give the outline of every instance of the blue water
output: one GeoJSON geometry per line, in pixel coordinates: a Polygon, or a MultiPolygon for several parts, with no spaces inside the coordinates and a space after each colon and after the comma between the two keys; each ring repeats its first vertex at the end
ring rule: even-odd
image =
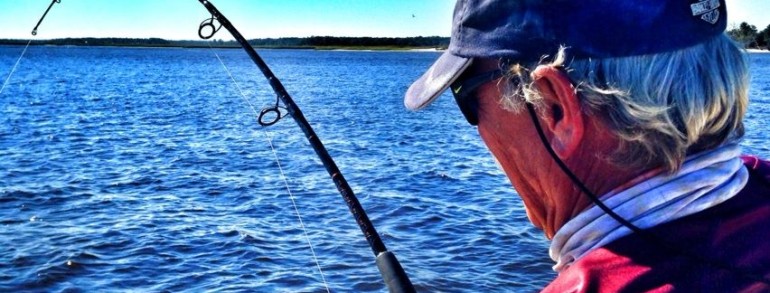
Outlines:
{"type": "MultiPolygon", "coordinates": [[[[215,55],[221,57],[237,83],[258,110],[275,102],[274,94],[242,50],[45,47],[30,47],[0,98],[0,278],[0,291],[198,291],[325,292],[324,278],[333,292],[384,292],[370,249],[343,201],[294,122],[288,118],[266,129],[256,124],[255,117],[215,55]],[[316,266],[304,233],[311,241],[324,275],[316,266]],[[293,196],[305,226],[303,231],[291,201],[293,196]],[[273,147],[282,168],[274,160],[273,147]]],[[[396,253],[420,292],[487,292],[536,291],[553,278],[545,237],[528,223],[522,204],[472,128],[468,126],[450,98],[442,98],[426,112],[410,113],[401,106],[406,86],[439,56],[433,52],[358,52],[291,50],[264,50],[260,52],[300,106],[359,197],[388,248],[396,253]]],[[[769,157],[767,144],[770,116],[770,54],[753,54],[752,104],[747,119],[746,151],[769,157]]],[[[0,77],[5,78],[24,47],[0,47],[0,77]]]]}

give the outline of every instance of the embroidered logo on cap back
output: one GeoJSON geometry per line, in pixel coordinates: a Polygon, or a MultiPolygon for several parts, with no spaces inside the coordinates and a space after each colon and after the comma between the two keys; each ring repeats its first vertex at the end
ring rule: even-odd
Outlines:
{"type": "Polygon", "coordinates": [[[720,7],[720,0],[704,0],[697,3],[694,3],[690,5],[693,16],[700,16],[701,19],[712,24],[714,24],[719,20],[720,12],[716,9],[720,7]]]}

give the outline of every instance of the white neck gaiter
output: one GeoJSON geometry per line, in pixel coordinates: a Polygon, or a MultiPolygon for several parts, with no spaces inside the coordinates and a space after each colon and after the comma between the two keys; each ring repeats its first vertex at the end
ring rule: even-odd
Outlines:
{"type": "MultiPolygon", "coordinates": [[[[740,158],[741,148],[736,144],[729,144],[716,149],[696,154],[687,158],[682,167],[676,174],[670,175],[663,174],[653,177],[622,191],[608,193],[599,198],[602,202],[620,216],[642,229],[648,228],[699,212],[719,204],[736,195],[745,185],[748,179],[748,172],[740,158]]],[[[560,272],[588,253],[632,232],[594,205],[577,215],[557,231],[550,245],[549,254],[556,263],[553,268],[556,272],[560,272]]]]}

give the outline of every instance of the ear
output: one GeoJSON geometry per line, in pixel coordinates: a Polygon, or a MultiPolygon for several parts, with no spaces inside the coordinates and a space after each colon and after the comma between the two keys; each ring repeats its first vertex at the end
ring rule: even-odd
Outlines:
{"type": "Polygon", "coordinates": [[[535,86],[544,99],[546,110],[542,117],[546,124],[546,128],[553,134],[550,142],[552,147],[555,152],[561,159],[565,159],[573,155],[582,141],[585,129],[584,122],[579,100],[574,88],[566,73],[554,66],[544,65],[539,65],[532,73],[535,86]]]}

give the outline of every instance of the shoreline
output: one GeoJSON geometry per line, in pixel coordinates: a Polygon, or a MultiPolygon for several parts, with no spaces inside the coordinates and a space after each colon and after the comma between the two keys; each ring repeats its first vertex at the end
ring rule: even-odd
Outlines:
{"type": "MultiPolygon", "coordinates": [[[[290,46],[252,46],[256,49],[287,50],[307,50],[330,51],[366,51],[375,52],[379,51],[388,52],[398,51],[415,52],[443,52],[445,48],[406,47],[378,46],[290,46]]],[[[33,44],[29,46],[52,47],[81,47],[85,48],[90,47],[133,48],[157,48],[180,49],[199,49],[203,48],[224,49],[241,49],[241,46],[218,46],[186,45],[158,45],[136,44],[117,45],[101,44],[88,45],[84,44],[33,44]]],[[[23,46],[26,44],[8,43],[0,43],[0,46],[23,46]]]]}
{"type": "MultiPolygon", "coordinates": [[[[255,39],[247,40],[254,48],[269,49],[298,49],[331,50],[382,51],[436,51],[448,47],[449,38],[436,36],[422,37],[389,38],[379,37],[344,37],[315,36],[303,38],[277,38],[255,39]]],[[[96,46],[119,47],[179,48],[241,48],[240,44],[234,41],[209,40],[168,40],[157,38],[65,38],[61,39],[34,40],[28,39],[0,39],[0,45],[18,45],[23,46],[27,44],[35,46],[68,46],[87,47],[96,46]]]]}
{"type": "MultiPolygon", "coordinates": [[[[339,51],[357,51],[378,52],[376,51],[391,52],[399,51],[408,52],[442,52],[446,50],[446,47],[437,47],[385,46],[288,46],[263,46],[255,45],[254,49],[265,49],[284,50],[288,49],[299,50],[339,51]]],[[[241,49],[241,46],[223,45],[215,46],[168,44],[71,44],[52,44],[44,42],[37,43],[33,42],[28,45],[33,46],[75,47],[106,47],[129,48],[165,48],[188,49],[208,48],[221,49],[241,49]]],[[[24,46],[26,43],[19,40],[4,40],[0,39],[0,46],[24,46]]],[[[755,54],[770,54],[770,50],[751,48],[746,48],[744,52],[755,54]]]]}

